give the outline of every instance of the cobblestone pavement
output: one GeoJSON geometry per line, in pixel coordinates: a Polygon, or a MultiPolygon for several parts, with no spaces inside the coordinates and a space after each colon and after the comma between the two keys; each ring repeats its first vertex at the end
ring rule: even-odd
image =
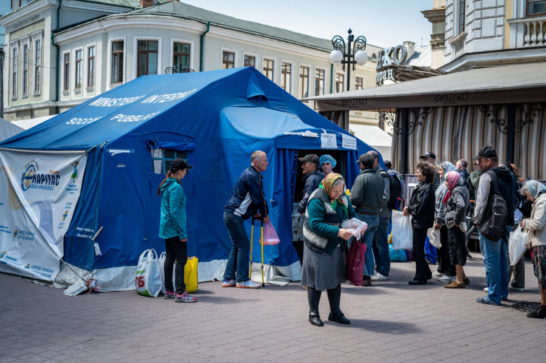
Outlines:
{"type": "MultiPolygon", "coordinates": [[[[195,304],[181,304],[169,300],[140,297],[133,291],[82,295],[75,297],[64,296],[62,290],[40,285],[19,277],[0,273],[0,362],[157,362],[173,361],[188,362],[283,361],[347,361],[372,362],[379,361],[460,362],[469,361],[492,362],[546,362],[546,321],[526,318],[524,311],[513,308],[515,302],[526,301],[536,304],[540,301],[537,285],[530,262],[526,261],[527,292],[510,294],[511,301],[498,307],[476,304],[475,299],[483,295],[484,273],[482,259],[476,255],[465,268],[472,284],[465,289],[452,290],[443,288],[441,282],[435,281],[425,286],[409,287],[406,282],[412,277],[414,263],[392,263],[391,280],[376,283],[371,287],[355,287],[344,283],[342,293],[342,308],[353,323],[348,327],[328,322],[321,329],[307,323],[306,292],[296,282],[285,287],[268,286],[259,290],[222,288],[219,282],[201,283],[195,296],[201,300],[195,304]]],[[[328,313],[327,296],[323,294],[320,308],[324,320],[328,313]]]]}

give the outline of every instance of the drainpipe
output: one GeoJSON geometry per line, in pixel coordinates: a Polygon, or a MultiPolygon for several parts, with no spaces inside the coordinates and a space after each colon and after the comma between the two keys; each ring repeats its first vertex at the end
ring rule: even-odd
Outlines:
{"type": "Polygon", "coordinates": [[[209,32],[210,28],[210,21],[207,21],[206,25],[206,29],[200,36],[200,56],[199,71],[202,72],[203,70],[204,49],[204,39],[205,35],[209,32]]]}
{"type": "Polygon", "coordinates": [[[331,68],[330,71],[331,75],[330,90],[330,94],[334,93],[333,92],[334,75],[334,66],[335,65],[331,64],[331,68]]]}
{"type": "MultiPolygon", "coordinates": [[[[60,113],[59,112],[59,108],[58,104],[60,91],[59,88],[59,74],[60,50],[58,45],[54,41],[54,35],[52,31],[51,38],[51,43],[56,49],[56,57],[55,80],[55,95],[54,102],[56,103],[55,110],[56,114],[60,113]]],[[[62,5],[62,0],[58,0],[59,4],[57,10],[57,23],[56,32],[60,31],[60,13],[62,5]]]]}

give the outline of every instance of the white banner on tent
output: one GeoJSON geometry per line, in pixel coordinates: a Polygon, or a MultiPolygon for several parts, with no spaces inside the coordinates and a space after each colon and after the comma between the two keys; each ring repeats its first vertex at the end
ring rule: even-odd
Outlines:
{"type": "Polygon", "coordinates": [[[67,152],[37,152],[6,150],[0,150],[0,190],[4,191],[0,196],[0,270],[34,278],[53,281],[59,271],[60,261],[63,256],[63,241],[73,215],[80,194],[87,158],[83,151],[67,152]]]}

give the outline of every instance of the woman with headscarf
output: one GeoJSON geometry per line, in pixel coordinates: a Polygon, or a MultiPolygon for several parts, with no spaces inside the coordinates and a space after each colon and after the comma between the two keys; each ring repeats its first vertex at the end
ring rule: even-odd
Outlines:
{"type": "Polygon", "coordinates": [[[546,318],[546,186],[540,182],[535,180],[530,180],[525,183],[521,190],[521,194],[526,197],[529,201],[533,202],[531,214],[530,218],[523,219],[520,223],[520,226],[529,233],[529,238],[535,276],[537,277],[541,295],[541,305],[538,309],[527,314],[529,318],[546,318]]]}
{"type": "Polygon", "coordinates": [[[324,154],[320,157],[319,161],[325,177],[326,176],[334,171],[333,170],[337,164],[336,160],[330,155],[328,154],[324,154]]]}
{"type": "Polygon", "coordinates": [[[465,275],[463,267],[466,263],[466,259],[467,253],[465,241],[465,234],[461,227],[465,217],[470,201],[470,194],[468,189],[465,185],[465,180],[458,171],[451,171],[447,173],[445,183],[447,190],[443,202],[446,206],[445,223],[448,229],[448,236],[449,256],[451,264],[455,266],[456,272],[456,279],[445,285],[446,288],[464,288],[470,281],[465,275]]]}
{"type": "Polygon", "coordinates": [[[346,241],[352,237],[352,232],[340,227],[343,221],[355,217],[355,213],[349,199],[344,192],[345,188],[345,182],[342,176],[336,173],[330,173],[321,183],[319,187],[310,196],[306,211],[303,230],[304,240],[304,249],[302,269],[302,286],[307,289],[309,308],[309,320],[312,325],[319,326],[324,326],[319,314],[319,303],[322,290],[327,290],[328,298],[330,305],[330,312],[328,320],[343,324],[351,324],[340,309],[341,282],[345,281],[345,249],[346,241]]]}
{"type": "Polygon", "coordinates": [[[443,202],[447,191],[446,181],[445,177],[448,172],[455,171],[456,169],[455,165],[448,161],[443,161],[438,169],[438,174],[440,178],[440,183],[435,192],[435,220],[434,227],[436,230],[440,230],[440,235],[441,247],[438,251],[438,271],[434,274],[439,280],[447,283],[454,279],[455,271],[455,267],[450,263],[448,240],[448,230],[445,223],[446,204],[443,202]]]}

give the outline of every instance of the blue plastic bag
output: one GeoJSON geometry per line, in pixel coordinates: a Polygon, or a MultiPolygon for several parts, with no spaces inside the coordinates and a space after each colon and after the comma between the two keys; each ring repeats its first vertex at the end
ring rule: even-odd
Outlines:
{"type": "Polygon", "coordinates": [[[390,261],[393,262],[406,262],[407,260],[406,251],[401,249],[399,250],[395,250],[392,245],[393,244],[389,244],[389,249],[390,261]]]}

